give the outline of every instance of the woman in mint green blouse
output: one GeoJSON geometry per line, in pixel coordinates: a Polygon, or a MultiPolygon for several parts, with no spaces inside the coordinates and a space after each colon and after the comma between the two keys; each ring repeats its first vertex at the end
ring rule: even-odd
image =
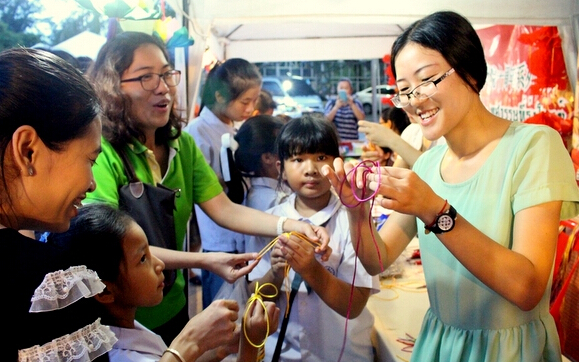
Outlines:
{"type": "MultiPolygon", "coordinates": [[[[386,167],[367,177],[367,186],[384,196],[380,205],[393,211],[377,236],[381,259],[377,257],[372,235],[364,236],[357,255],[370,273],[377,274],[395,260],[414,236],[418,234],[430,304],[412,354],[411,361],[470,362],[507,362],[561,361],[561,353],[555,323],[549,312],[551,276],[560,220],[579,215],[579,193],[570,157],[558,133],[550,127],[511,122],[495,116],[484,107],[478,95],[486,80],[486,66],[483,49],[476,32],[465,18],[453,12],[437,12],[411,25],[394,43],[391,58],[399,92],[393,103],[419,120],[425,137],[431,140],[444,136],[448,144],[437,146],[420,156],[412,170],[386,167]]],[[[337,162],[335,174],[328,167],[325,171],[336,187],[353,166],[337,162]]],[[[352,203],[351,191],[343,190],[352,203]]],[[[350,210],[352,218],[358,215],[355,208],[350,210]]]]}

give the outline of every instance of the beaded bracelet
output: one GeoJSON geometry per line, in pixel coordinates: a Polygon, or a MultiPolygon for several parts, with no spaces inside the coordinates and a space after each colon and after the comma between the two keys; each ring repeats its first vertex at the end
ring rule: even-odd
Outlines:
{"type": "Polygon", "coordinates": [[[287,219],[288,218],[284,216],[280,216],[277,223],[277,235],[280,235],[284,233],[283,228],[283,226],[285,222],[287,219]]]}

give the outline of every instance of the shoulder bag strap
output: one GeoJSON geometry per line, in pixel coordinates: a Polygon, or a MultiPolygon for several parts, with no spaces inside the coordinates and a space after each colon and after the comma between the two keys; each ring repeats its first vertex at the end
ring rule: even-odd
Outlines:
{"type": "Polygon", "coordinates": [[[292,289],[290,295],[288,303],[288,310],[284,317],[280,331],[278,337],[274,354],[272,358],[272,362],[278,362],[280,357],[281,351],[281,347],[282,347],[286,332],[293,301],[294,300],[300,285],[302,282],[302,278],[299,274],[295,273],[291,288],[292,289]]]}

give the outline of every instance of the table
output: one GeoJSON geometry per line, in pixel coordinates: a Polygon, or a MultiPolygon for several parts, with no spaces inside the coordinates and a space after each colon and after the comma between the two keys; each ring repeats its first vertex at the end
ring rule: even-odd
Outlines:
{"type": "Polygon", "coordinates": [[[429,306],[428,296],[426,292],[424,275],[421,265],[413,265],[406,261],[414,249],[418,249],[418,242],[415,238],[409,245],[405,251],[397,261],[397,264],[401,266],[402,276],[394,278],[381,278],[381,291],[371,296],[366,305],[375,318],[374,327],[372,334],[373,343],[376,349],[376,361],[383,362],[401,362],[410,360],[411,353],[401,350],[406,346],[396,340],[400,338],[407,338],[406,332],[416,339],[420,330],[423,318],[429,306]]]}
{"type": "MultiPolygon", "coordinates": [[[[406,332],[416,339],[420,330],[423,318],[429,306],[428,296],[425,288],[421,288],[425,283],[422,266],[409,264],[406,260],[414,250],[418,248],[418,242],[415,238],[397,261],[402,270],[402,276],[395,278],[381,279],[381,291],[371,296],[366,305],[375,318],[374,327],[372,334],[372,342],[376,349],[376,362],[402,362],[410,360],[411,352],[401,351],[406,346],[396,340],[399,338],[407,338],[406,332]]],[[[562,355],[562,362],[572,362],[567,358],[562,355]]]]}

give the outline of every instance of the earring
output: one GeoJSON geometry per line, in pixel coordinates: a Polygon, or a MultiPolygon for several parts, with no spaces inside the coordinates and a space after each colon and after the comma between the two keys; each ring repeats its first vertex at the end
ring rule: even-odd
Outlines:
{"type": "Polygon", "coordinates": [[[34,171],[32,167],[33,166],[29,166],[27,172],[28,170],[28,174],[29,176],[33,176],[34,175],[34,171]]]}

